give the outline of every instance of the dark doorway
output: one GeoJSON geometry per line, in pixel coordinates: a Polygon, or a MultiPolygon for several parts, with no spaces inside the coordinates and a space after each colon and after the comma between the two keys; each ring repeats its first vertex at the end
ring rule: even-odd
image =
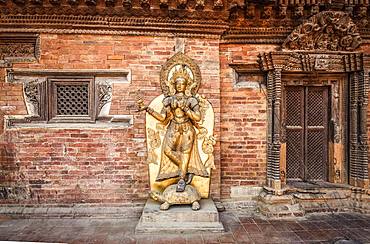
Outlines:
{"type": "Polygon", "coordinates": [[[287,181],[297,180],[310,181],[328,181],[328,130],[329,100],[329,87],[325,86],[285,86],[285,95],[286,133],[286,141],[287,145],[286,158],[287,181]]]}

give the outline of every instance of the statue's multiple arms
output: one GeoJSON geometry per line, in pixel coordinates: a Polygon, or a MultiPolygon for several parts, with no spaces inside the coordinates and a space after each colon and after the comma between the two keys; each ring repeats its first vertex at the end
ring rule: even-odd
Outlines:
{"type": "Polygon", "coordinates": [[[152,116],[156,119],[161,122],[165,122],[166,121],[168,116],[168,112],[166,110],[166,114],[162,114],[155,111],[153,109],[149,107],[147,107],[146,111],[152,116]]]}
{"type": "MultiPolygon", "coordinates": [[[[153,117],[159,121],[166,124],[167,123],[170,116],[169,117],[169,113],[168,109],[166,109],[166,113],[164,114],[159,113],[155,111],[151,108],[150,107],[145,105],[141,97],[137,101],[138,109],[139,113],[141,111],[145,111],[147,112],[153,117]]],[[[166,99],[164,101],[165,108],[166,107],[166,103],[168,103],[166,99]]]]}

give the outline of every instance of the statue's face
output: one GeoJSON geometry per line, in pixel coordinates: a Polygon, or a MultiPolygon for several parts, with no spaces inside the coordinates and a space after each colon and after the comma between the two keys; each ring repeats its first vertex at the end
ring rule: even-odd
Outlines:
{"type": "Polygon", "coordinates": [[[184,92],[186,89],[186,80],[183,78],[177,78],[175,83],[175,87],[177,92],[184,92]]]}

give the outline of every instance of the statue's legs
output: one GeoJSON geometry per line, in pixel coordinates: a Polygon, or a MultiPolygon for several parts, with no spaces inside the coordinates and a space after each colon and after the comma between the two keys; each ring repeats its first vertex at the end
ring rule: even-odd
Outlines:
{"type": "Polygon", "coordinates": [[[191,155],[194,139],[195,132],[193,128],[194,127],[187,127],[188,129],[184,131],[180,138],[178,146],[179,150],[181,153],[181,165],[179,166],[180,170],[180,179],[177,186],[176,191],[181,192],[185,190],[186,184],[186,178],[188,171],[188,167],[191,155]]]}
{"type": "Polygon", "coordinates": [[[173,133],[169,133],[165,135],[169,138],[167,138],[167,143],[168,144],[164,145],[164,154],[174,163],[180,168],[182,163],[181,156],[180,152],[176,150],[181,141],[181,134],[177,132],[173,133]]]}
{"type": "Polygon", "coordinates": [[[186,175],[188,171],[188,166],[190,158],[190,152],[185,152],[187,153],[183,153],[182,156],[181,173],[180,177],[182,178],[180,179],[185,179],[186,175]]]}
{"type": "Polygon", "coordinates": [[[186,178],[188,171],[188,167],[191,155],[193,145],[195,137],[195,131],[193,127],[185,124],[183,128],[178,128],[179,130],[172,133],[168,133],[168,142],[165,146],[164,150],[164,154],[174,163],[179,167],[180,171],[180,179],[177,186],[176,191],[181,192],[185,191],[186,183],[186,178]]]}
{"type": "Polygon", "coordinates": [[[181,167],[182,161],[180,156],[182,155],[179,155],[180,153],[174,150],[169,146],[166,146],[164,150],[164,154],[173,162],[178,166],[181,167]]]}

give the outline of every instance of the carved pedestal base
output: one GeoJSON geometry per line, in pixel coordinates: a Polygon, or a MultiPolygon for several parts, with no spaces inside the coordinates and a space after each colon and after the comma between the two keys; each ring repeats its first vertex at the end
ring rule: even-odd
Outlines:
{"type": "Polygon", "coordinates": [[[159,208],[161,204],[151,199],[149,199],[146,204],[139,222],[136,228],[135,233],[190,233],[213,232],[223,232],[224,228],[219,219],[219,214],[212,199],[203,199],[200,201],[201,209],[197,211],[194,211],[186,205],[175,205],[166,211],[161,211],[159,208]]]}

